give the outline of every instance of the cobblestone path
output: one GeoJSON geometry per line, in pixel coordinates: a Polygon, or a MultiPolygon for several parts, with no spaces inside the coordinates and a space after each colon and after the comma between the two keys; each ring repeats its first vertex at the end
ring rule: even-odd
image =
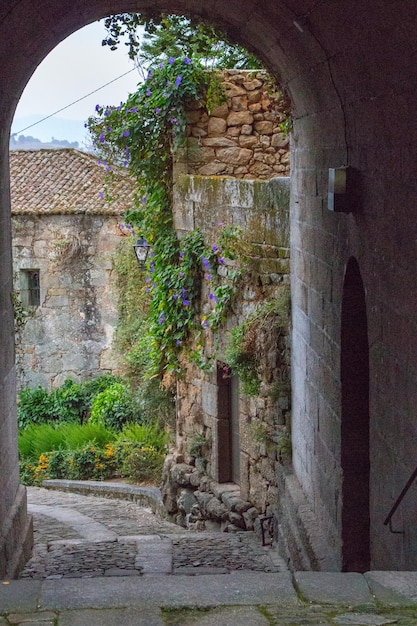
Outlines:
{"type": "Polygon", "coordinates": [[[236,570],[253,570],[267,572],[286,571],[283,561],[269,548],[261,546],[257,537],[251,532],[231,534],[224,533],[188,532],[176,525],[154,515],[151,510],[129,501],[30,487],[28,491],[28,508],[34,519],[35,543],[32,555],[22,574],[21,578],[50,579],[113,576],[138,576],[142,574],[195,574],[225,573],[236,570]]]}

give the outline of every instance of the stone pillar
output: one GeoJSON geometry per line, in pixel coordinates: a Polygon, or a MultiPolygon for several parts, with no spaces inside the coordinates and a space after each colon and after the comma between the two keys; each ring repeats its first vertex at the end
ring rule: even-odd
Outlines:
{"type": "Polygon", "coordinates": [[[19,485],[19,472],[17,443],[16,388],[14,358],[14,323],[12,303],[12,267],[8,149],[8,138],[3,135],[0,150],[0,178],[2,182],[0,192],[0,345],[0,483],[0,578],[16,576],[29,554],[32,544],[32,530],[31,519],[27,514],[25,488],[19,485]]]}

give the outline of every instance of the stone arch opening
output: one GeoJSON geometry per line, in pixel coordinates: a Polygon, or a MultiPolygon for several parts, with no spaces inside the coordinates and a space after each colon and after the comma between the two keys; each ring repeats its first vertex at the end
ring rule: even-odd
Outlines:
{"type": "MultiPolygon", "coordinates": [[[[223,27],[235,41],[245,45],[262,59],[273,74],[279,76],[293,101],[294,131],[292,206],[295,215],[303,211],[314,211],[320,198],[326,191],[323,184],[328,167],[341,165],[347,162],[345,110],[340,106],[341,98],[337,91],[338,73],[331,71],[331,43],[335,38],[331,29],[326,33],[315,32],[315,22],[320,23],[321,3],[317,3],[319,14],[316,21],[314,13],[317,7],[307,3],[276,2],[272,5],[260,4],[253,0],[233,0],[226,4],[211,4],[201,0],[183,0],[180,13],[204,18],[223,27]],[[322,147],[319,153],[314,149],[318,136],[322,147]]],[[[2,462],[0,488],[5,495],[0,513],[0,532],[5,527],[17,529],[0,542],[0,550],[10,555],[25,542],[28,532],[25,522],[25,502],[18,480],[14,387],[13,320],[12,308],[7,296],[12,288],[9,175],[8,164],[8,135],[15,107],[27,82],[39,63],[64,38],[79,28],[112,12],[139,11],[147,6],[146,0],[117,0],[109,4],[106,0],[76,1],[64,9],[60,0],[40,0],[35,6],[30,0],[6,1],[0,12],[0,52],[2,102],[0,109],[0,199],[2,226],[0,233],[0,280],[4,296],[1,303],[2,325],[0,329],[0,343],[3,347],[1,400],[3,408],[0,427],[6,435],[0,439],[2,462]]],[[[153,11],[178,11],[178,5],[168,0],[156,0],[152,3],[153,11]]],[[[308,474],[298,471],[299,480],[309,482],[308,474]]],[[[294,262],[295,274],[301,271],[294,262]]],[[[0,575],[5,571],[0,565],[0,575]]]]}
{"type": "Polygon", "coordinates": [[[343,474],[342,499],[342,571],[366,572],[370,567],[370,521],[369,498],[370,468],[369,439],[369,351],[365,291],[358,263],[352,256],[347,265],[343,289],[341,335],[341,467],[343,474]]]}

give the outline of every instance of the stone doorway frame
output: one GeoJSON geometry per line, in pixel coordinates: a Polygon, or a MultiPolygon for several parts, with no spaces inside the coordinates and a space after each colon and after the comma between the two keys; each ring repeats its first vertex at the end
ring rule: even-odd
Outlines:
{"type": "Polygon", "coordinates": [[[351,257],[347,264],[343,288],[341,323],[341,468],[343,473],[342,492],[342,571],[367,572],[370,568],[370,452],[369,429],[370,420],[369,409],[369,354],[368,331],[365,292],[359,266],[355,258],[351,257]]]}

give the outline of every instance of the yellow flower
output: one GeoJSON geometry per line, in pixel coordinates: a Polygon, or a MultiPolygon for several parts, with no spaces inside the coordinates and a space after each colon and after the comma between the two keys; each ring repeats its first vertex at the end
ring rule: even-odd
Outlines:
{"type": "Polygon", "coordinates": [[[109,458],[114,456],[115,452],[114,446],[111,445],[111,444],[107,444],[105,445],[105,449],[104,456],[108,458],[109,458]]]}

